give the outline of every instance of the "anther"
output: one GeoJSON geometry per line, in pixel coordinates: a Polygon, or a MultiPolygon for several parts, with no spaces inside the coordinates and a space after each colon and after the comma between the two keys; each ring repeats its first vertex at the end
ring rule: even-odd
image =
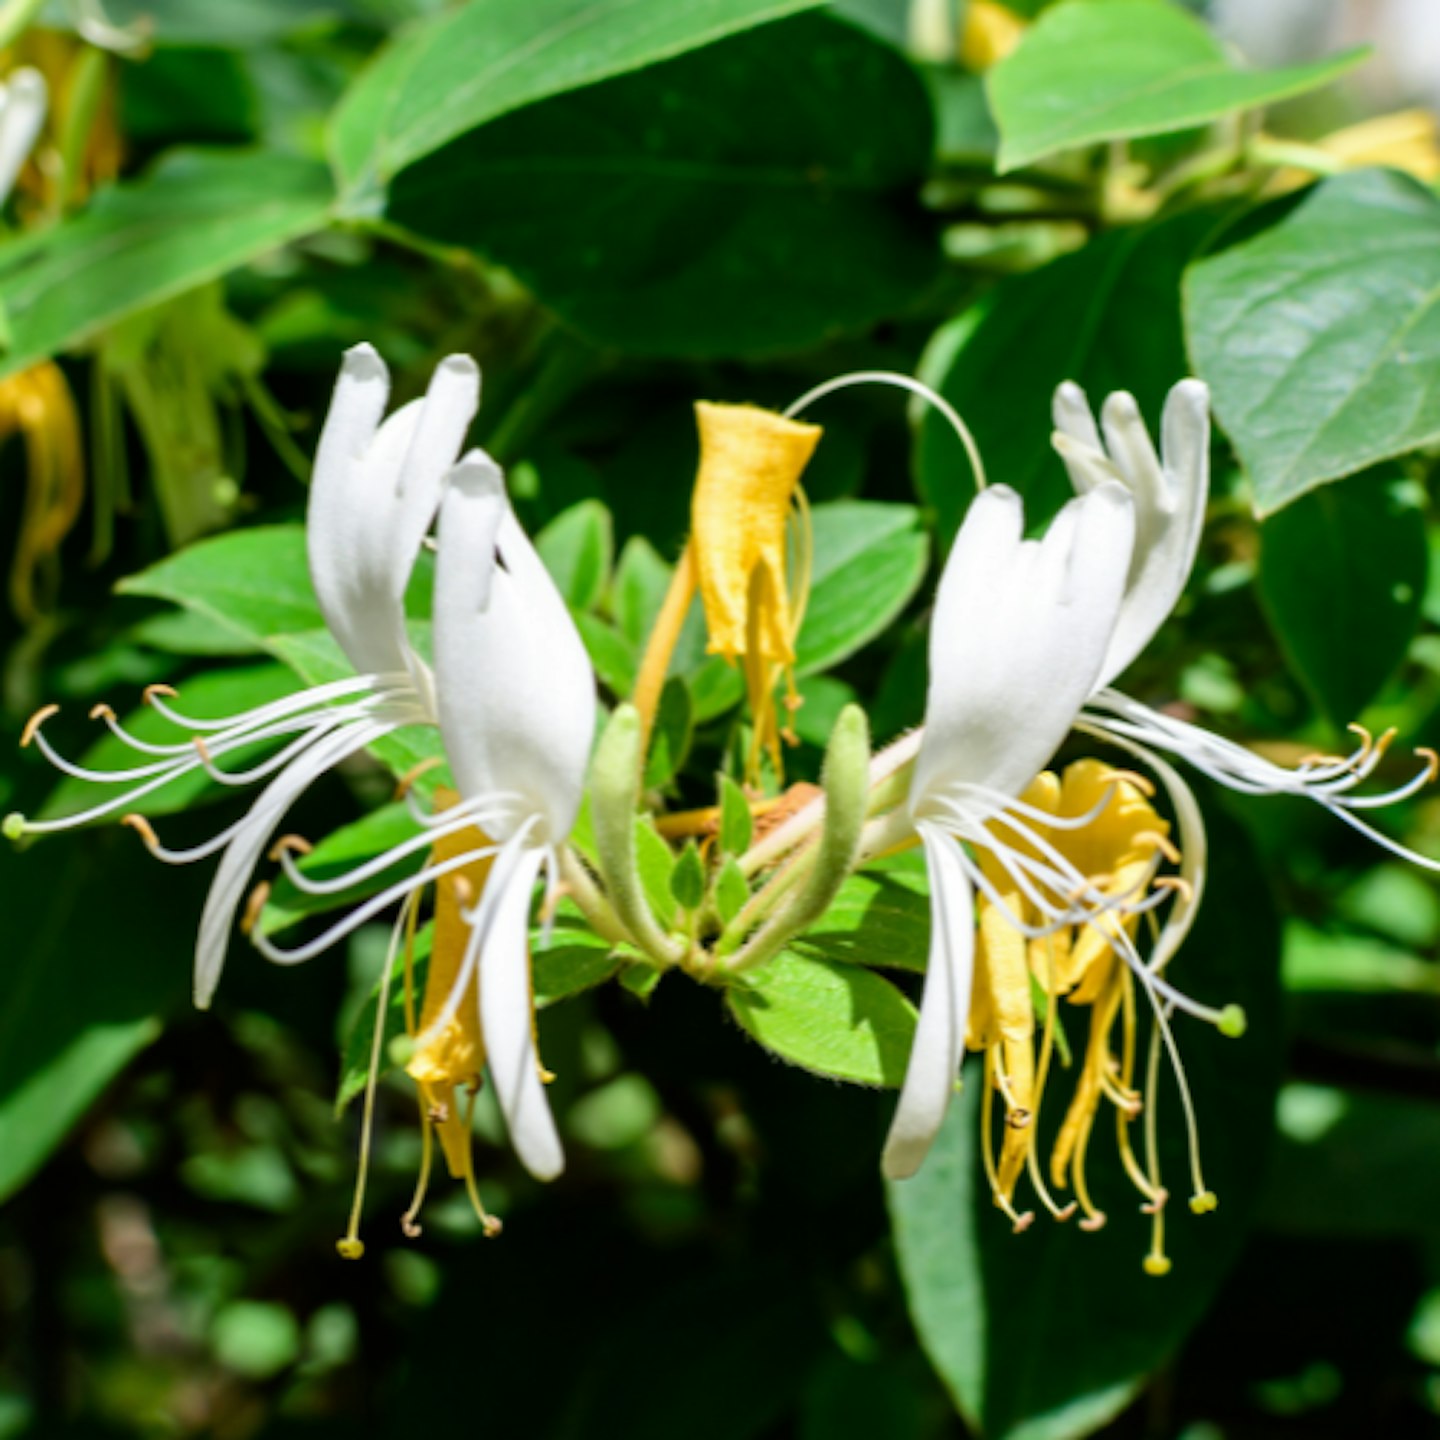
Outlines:
{"type": "Polygon", "coordinates": [[[405,1236],[410,1239],[419,1238],[423,1232],[423,1227],[407,1213],[400,1220],[400,1226],[405,1236]]]}
{"type": "Polygon", "coordinates": [[[552,1084],[557,1078],[556,1073],[548,1069],[542,1063],[538,1067],[539,1078],[543,1084],[548,1085],[552,1084]]]}
{"type": "Polygon", "coordinates": [[[1190,1199],[1189,1204],[1191,1211],[1197,1215],[1212,1213],[1218,1208],[1218,1196],[1212,1191],[1205,1190],[1194,1195],[1190,1199]]]}
{"type": "Polygon", "coordinates": [[[499,1217],[488,1213],[482,1217],[482,1228],[486,1238],[496,1238],[503,1232],[503,1223],[499,1217]]]}
{"type": "Polygon", "coordinates": [[[401,800],[408,794],[420,777],[445,763],[441,757],[433,756],[418,763],[405,773],[398,781],[395,792],[395,800],[401,800]]]}
{"type": "Polygon", "coordinates": [[[116,717],[113,708],[105,702],[98,702],[89,711],[88,718],[92,720],[112,720],[116,717]]]}
{"type": "Polygon", "coordinates": [[[1032,1211],[1026,1211],[1015,1216],[1011,1232],[1017,1235],[1023,1233],[1030,1228],[1034,1221],[1036,1214],[1032,1211]]]}
{"type": "Polygon", "coordinates": [[[1054,1212],[1054,1217],[1056,1221],[1063,1222],[1069,1220],[1074,1214],[1078,1207],[1077,1202],[1071,1200],[1068,1204],[1054,1212]]]}
{"type": "Polygon", "coordinates": [[[29,746],[33,740],[35,735],[46,720],[59,712],[60,708],[59,704],[51,703],[40,708],[29,718],[22,732],[19,744],[23,748],[29,746]]]}
{"type": "Polygon", "coordinates": [[[1127,783],[1136,789],[1147,798],[1153,798],[1156,792],[1155,785],[1148,777],[1134,770],[1116,768],[1108,770],[1101,778],[1107,784],[1127,783]]]}
{"type": "Polygon", "coordinates": [[[314,849],[313,844],[298,834],[287,834],[276,841],[269,851],[268,859],[278,863],[286,853],[296,854],[302,856],[310,854],[314,849]]]}
{"type": "Polygon", "coordinates": [[[1103,1228],[1107,1221],[1107,1217],[1104,1212],[1096,1211],[1078,1222],[1079,1228],[1090,1233],[1096,1232],[1103,1228]]]}
{"type": "Polygon", "coordinates": [[[131,812],[121,817],[120,824],[133,829],[139,834],[145,844],[152,852],[157,852],[161,848],[159,839],[148,819],[140,814],[131,812]]]}
{"type": "Polygon", "coordinates": [[[476,898],[474,886],[465,876],[457,874],[449,878],[458,904],[464,908],[471,908],[476,898]]]}
{"type": "Polygon", "coordinates": [[[1005,1116],[1005,1122],[1010,1128],[1018,1130],[1027,1128],[1031,1123],[1033,1116],[1030,1110],[1020,1107],[1007,1109],[1005,1116]]]}
{"type": "Polygon", "coordinates": [[[271,889],[269,882],[261,882],[250,894],[240,922],[241,933],[247,935],[251,934],[259,920],[262,912],[270,897],[271,889]]]}
{"type": "Polygon", "coordinates": [[[1440,754],[1430,747],[1416,747],[1414,754],[1425,761],[1427,783],[1433,783],[1440,775],[1440,754]]]}
{"type": "Polygon", "coordinates": [[[437,1126],[446,1123],[450,1117],[449,1106],[441,1102],[434,1102],[427,1108],[427,1118],[437,1126]]]}
{"type": "Polygon", "coordinates": [[[1162,1277],[1171,1272],[1172,1262],[1165,1255],[1151,1254],[1146,1256],[1143,1264],[1143,1268],[1146,1274],[1155,1277],[1162,1277]]]}
{"type": "Polygon", "coordinates": [[[1366,727],[1357,722],[1350,722],[1346,727],[1347,731],[1353,734],[1359,739],[1361,748],[1359,754],[1360,759],[1368,757],[1374,745],[1373,737],[1366,727]]]}
{"type": "Polygon", "coordinates": [[[203,763],[208,767],[213,765],[213,759],[204,738],[199,735],[193,735],[191,742],[203,763]]]}
{"type": "Polygon", "coordinates": [[[1152,883],[1152,888],[1172,891],[1180,896],[1188,904],[1194,901],[1194,890],[1191,882],[1180,876],[1163,876],[1155,879],[1152,883]]]}
{"type": "Polygon", "coordinates": [[[142,693],[142,699],[144,704],[152,704],[156,696],[166,698],[178,698],[178,691],[167,684],[155,683],[145,687],[142,693]]]}
{"type": "Polygon", "coordinates": [[[1398,727],[1391,726],[1384,731],[1375,743],[1375,757],[1377,761],[1384,755],[1398,735],[1398,727]]]}
{"type": "Polygon", "coordinates": [[[337,1253],[343,1258],[349,1260],[357,1260],[363,1257],[365,1248],[363,1242],[356,1236],[347,1236],[336,1242],[337,1253]]]}
{"type": "Polygon", "coordinates": [[[2,829],[4,837],[12,841],[18,841],[23,837],[26,827],[26,818],[21,812],[12,812],[4,818],[2,829]]]}
{"type": "Polygon", "coordinates": [[[1170,839],[1158,831],[1148,830],[1137,832],[1133,837],[1134,843],[1148,842],[1164,856],[1166,860],[1173,864],[1179,864],[1181,860],[1181,853],[1170,839]]]}
{"type": "Polygon", "coordinates": [[[1141,1212],[1152,1216],[1160,1214],[1169,1200],[1169,1191],[1161,1187],[1156,1189],[1151,1199],[1140,1206],[1141,1212]]]}

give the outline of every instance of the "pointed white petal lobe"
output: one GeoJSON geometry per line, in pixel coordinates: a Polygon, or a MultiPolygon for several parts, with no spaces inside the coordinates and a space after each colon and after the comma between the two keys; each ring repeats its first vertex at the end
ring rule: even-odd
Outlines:
{"type": "Polygon", "coordinates": [[[48,88],[41,72],[29,67],[14,71],[0,90],[0,205],[7,199],[41,132],[48,106],[48,88]]]}

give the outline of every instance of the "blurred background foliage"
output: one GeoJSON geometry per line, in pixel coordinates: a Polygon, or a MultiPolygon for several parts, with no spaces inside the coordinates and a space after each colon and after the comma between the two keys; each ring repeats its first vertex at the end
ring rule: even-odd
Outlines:
{"type": "MultiPolygon", "coordinates": [[[[1351,718],[1432,745],[1440,734],[1440,534],[1428,499],[1440,426],[1439,35],[1428,3],[1131,0],[666,0],[664,6],[566,0],[308,0],[10,0],[0,8],[6,67],[40,68],[53,98],[41,144],[18,179],[0,255],[0,552],[12,557],[0,692],[9,735],[49,700],[78,751],[84,707],[183,679],[191,709],[223,713],[283,692],[318,663],[303,637],[317,623],[292,526],[340,349],[368,338],[414,394],[443,353],[475,353],[486,374],[477,438],[508,466],[517,504],[578,615],[607,695],[624,694],[687,523],[697,397],[782,404],[840,371],[882,368],[923,375],[968,416],[994,478],[1020,487],[1037,517],[1064,497],[1047,415],[1056,382],[1133,390],[1152,424],[1167,386],[1188,372],[1211,384],[1220,431],[1210,525],[1188,599],[1126,686],[1287,760],[1338,745],[1351,718]]],[[[710,994],[673,980],[644,995],[607,985],[545,1008],[540,1023],[572,1164],[549,1191],[524,1178],[482,1096],[480,1178],[507,1231],[485,1243],[462,1194],[439,1194],[418,1241],[391,1226],[412,1187],[420,1140],[404,1084],[384,1085],[365,1261],[335,1257],[354,1173],[355,1113],[334,1116],[343,1050],[383,958],[383,937],[360,931],[348,961],[278,973],[238,948],[213,1014],[188,1009],[188,958],[205,877],[161,868],[113,828],[34,846],[0,862],[8,941],[0,993],[0,1437],[414,1435],[432,1429],[570,1440],[1159,1436],[1197,1440],[1435,1433],[1440,1393],[1440,891],[1309,807],[1208,799],[1216,870],[1203,921],[1178,961],[1184,989],[1247,1005],[1247,1040],[1185,1035],[1221,1212],[1173,1222],[1173,1273],[1143,1276],[1144,1221],[1119,1209],[1098,1236],[1044,1225],[1012,1238],[976,1182],[976,1115],[958,1105],[931,1166],[887,1196],[876,1163],[891,1097],[776,1064],[710,994]]],[[[858,696],[881,743],[920,719],[928,586],[973,490],[951,434],[882,391],[854,391],[815,414],[828,432],[807,482],[817,518],[817,589],[801,647],[800,778],[813,777],[834,714],[858,696]]],[[[660,786],[702,805],[735,742],[740,685],[695,633],[667,703],[660,786]]],[[[368,761],[307,795],[294,828],[320,837],[383,806],[392,782],[368,761]]],[[[4,809],[73,808],[77,788],[16,750],[0,761],[4,809]]],[[[236,801],[201,786],[155,798],[179,836],[212,832],[236,801]]],[[[1408,843],[1440,854],[1440,803],[1422,798],[1398,822],[1408,843]]],[[[1095,1190],[1122,1184],[1097,1158],[1095,1190]]]]}

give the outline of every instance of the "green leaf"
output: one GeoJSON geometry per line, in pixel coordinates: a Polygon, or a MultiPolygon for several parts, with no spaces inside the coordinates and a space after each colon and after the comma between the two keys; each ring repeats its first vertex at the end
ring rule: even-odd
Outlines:
{"type": "Polygon", "coordinates": [[[722,923],[727,925],[738,915],[750,896],[749,883],[736,858],[732,855],[726,857],[717,877],[715,888],[715,906],[722,923]]]}
{"type": "Polygon", "coordinates": [[[838,501],[813,508],[814,559],[812,591],[796,646],[798,674],[810,674],[833,667],[878,635],[894,620],[918,590],[928,564],[929,542],[920,525],[919,512],[912,506],[868,501],[838,501]]]}
{"type": "MultiPolygon", "coordinates": [[[[406,805],[397,802],[384,806],[330,833],[297,862],[297,868],[308,880],[331,880],[370,861],[418,834],[420,830],[406,805]]],[[[341,908],[348,908],[420,868],[427,856],[422,848],[369,879],[332,894],[311,894],[297,888],[282,872],[274,881],[270,895],[256,926],[261,934],[274,935],[294,926],[307,917],[341,908]]]]}
{"type": "Polygon", "coordinates": [[[1390,477],[1367,475],[1312,491],[1266,521],[1262,528],[1258,587],[1270,621],[1292,669],[1337,727],[1357,717],[1400,664],[1415,633],[1427,580],[1428,554],[1424,517],[1413,486],[1390,477]]]}
{"type": "Polygon", "coordinates": [[[675,903],[671,887],[671,878],[675,863],[675,854],[646,817],[636,816],[635,823],[636,863],[645,897],[661,927],[667,927],[674,921],[675,903]]]}
{"type": "Polygon", "coordinates": [[[433,240],[472,248],[514,272],[569,324],[596,342],[647,355],[728,356],[804,348],[909,310],[939,277],[940,254],[932,223],[916,201],[933,148],[928,98],[913,71],[894,51],[834,21],[802,17],[530,109],[453,142],[396,178],[386,218],[433,240]]]}
{"type": "MultiPolygon", "coordinates": [[[[183,713],[202,719],[218,719],[264,705],[292,693],[298,688],[293,675],[283,664],[268,663],[214,671],[180,682],[180,698],[173,702],[183,713]]],[[[172,814],[200,803],[228,799],[235,793],[215,782],[199,767],[125,806],[126,811],[152,816],[172,814]]],[[[38,819],[74,814],[117,797],[125,787],[65,777],[50,794],[38,819]]],[[[102,736],[81,754],[79,763],[89,770],[120,771],[154,765],[156,756],[141,754],[95,723],[102,736]]],[[[191,732],[178,729],[153,709],[143,705],[120,721],[124,729],[142,741],[153,743],[185,743],[191,732]]],[[[217,758],[216,765],[225,770],[244,770],[279,748],[279,742],[242,748],[217,758]]],[[[63,746],[52,720],[46,734],[63,746]]]]}
{"type": "Polygon", "coordinates": [[[790,1063],[820,1075],[869,1086],[898,1087],[902,1081],[914,1034],[916,1012],[910,1001],[888,981],[870,971],[786,950],[760,969],[747,984],[734,986],[726,993],[730,1011],[742,1028],[764,1047],[790,1063]]]}
{"type": "Polygon", "coordinates": [[[411,29],[387,46],[347,93],[332,122],[329,147],[338,172],[357,206],[406,166],[458,136],[522,106],[666,59],[736,32],[810,7],[819,0],[672,0],[660,6],[621,0],[474,0],[411,29]]]}
{"type": "Polygon", "coordinates": [[[0,285],[12,331],[10,347],[0,360],[0,374],[10,373],[83,342],[121,318],[201,285],[267,252],[325,226],[333,191],[325,168],[309,161],[272,152],[191,151],[167,154],[144,178],[100,192],[86,210],[54,227],[22,236],[0,247],[0,285]]]}
{"type": "Polygon", "coordinates": [[[860,871],[845,882],[823,918],[790,944],[794,950],[833,962],[924,972],[929,947],[930,909],[927,881],[923,865],[907,865],[860,871]]]}
{"type": "MultiPolygon", "coordinates": [[[[953,1106],[935,1148],[917,1176],[887,1187],[901,1271],[921,1341],[970,1426],[992,1440],[1065,1440],[1089,1434],[1122,1409],[1146,1376],[1172,1354],[1209,1306],[1244,1240],[1264,1173],[1283,1048],[1277,978],[1278,934],[1270,893],[1245,834],[1215,806],[1205,803],[1212,867],[1204,905],[1194,932],[1166,974],[1173,983],[1205,1001],[1242,1003],[1250,1024],[1243,1039],[1226,1039],[1207,1026],[1178,1016],[1174,1024],[1197,1108],[1207,1181],[1219,1196],[1219,1210],[1203,1217],[1189,1213],[1184,1127],[1173,1082],[1162,1080],[1157,1117],[1163,1175],[1172,1192],[1165,1237],[1174,1270],[1161,1279],[1142,1272],[1149,1226],[1115,1153],[1113,1123],[1097,1124],[1089,1150],[1089,1189],[1110,1222],[1093,1234],[1053,1220],[1040,1209],[1033,1227],[1018,1237],[992,1203],[979,1156],[978,1075],[968,1076],[965,1100],[953,1106]]],[[[1038,1123],[1045,1155],[1070,1094],[1072,1072],[1056,1071],[1038,1123]]]]}
{"type": "Polygon", "coordinates": [[[687,910],[693,911],[699,907],[704,898],[705,890],[705,868],[693,838],[686,845],[677,859],[670,876],[670,892],[677,904],[687,910]]]}
{"type": "Polygon", "coordinates": [[[1058,151],[1110,140],[1165,133],[1199,126],[1236,111],[1255,109],[1327,84],[1362,61],[1369,51],[1357,48],[1310,63],[1270,70],[1237,68],[1220,41],[1199,20],[1164,0],[1071,0],[1042,14],[1012,54],[988,72],[988,92],[1001,135],[998,169],[1003,174],[1058,151]]]}
{"type": "MultiPolygon", "coordinates": [[[[1180,282],[1185,266],[1220,221],[1214,212],[1199,210],[1152,225],[1115,231],[1037,270],[1000,282],[981,303],[940,329],[930,341],[920,374],[954,405],[973,432],[991,479],[1014,487],[1026,497],[1027,521],[1034,525],[1070,494],[1065,473],[1051,446],[1053,393],[1063,379],[1080,383],[1097,407],[1110,390],[1132,391],[1151,425],[1157,424],[1167,389],[1188,372],[1181,322],[1180,282]]],[[[939,415],[927,410],[918,436],[916,474],[919,491],[936,513],[941,538],[952,537],[976,489],[968,461],[955,433],[939,415]]]]}
{"type": "Polygon", "coordinates": [[[664,786],[678,773],[688,755],[693,738],[694,718],[688,687],[679,677],[671,677],[663,687],[653,726],[645,771],[645,786],[652,789],[664,786]]]}
{"type": "Polygon", "coordinates": [[[592,664],[601,682],[617,697],[628,697],[633,691],[638,660],[633,646],[620,630],[594,614],[582,611],[572,614],[592,664]]]}
{"type": "Polygon", "coordinates": [[[645,536],[635,535],[628,540],[622,550],[616,567],[611,598],[611,609],[617,625],[638,653],[646,643],[671,581],[673,570],[645,536]]]}
{"type": "Polygon", "coordinates": [[[263,648],[272,636],[323,629],[323,620],[314,596],[307,564],[303,526],[281,525],[236,531],[194,543],[143,571],[118,582],[119,593],[171,601],[215,623],[218,627],[263,648]]]}
{"type": "MultiPolygon", "coordinates": [[[[610,945],[588,930],[573,907],[561,904],[549,946],[543,946],[541,930],[531,932],[531,967],[536,1007],[540,1010],[610,979],[620,967],[620,959],[612,953],[610,945]]],[[[364,1090],[372,1056],[380,988],[378,977],[365,1004],[359,1010],[344,1043],[341,1075],[335,1102],[337,1116],[364,1090]]],[[[406,1034],[403,948],[398,948],[392,972],[381,1049],[379,1074],[382,1078],[397,1068],[389,1053],[393,1041],[406,1034]]],[[[412,963],[412,986],[417,999],[423,995],[433,940],[433,924],[426,924],[416,934],[412,963]]]]}
{"type": "Polygon", "coordinates": [[[1424,184],[1390,170],[1362,170],[1328,179],[1299,197],[1280,202],[1244,227],[1238,239],[1193,265],[1186,282],[1186,326],[1196,371],[1211,385],[1214,408],[1250,476],[1258,513],[1271,514],[1315,486],[1440,440],[1440,199],[1424,184]],[[1254,226],[1267,217],[1275,222],[1255,233],[1254,226]]]}
{"type": "Polygon", "coordinates": [[[565,600],[575,611],[589,611],[595,607],[608,586],[613,560],[613,525],[609,511],[600,501],[591,499],[573,505],[552,520],[535,538],[536,548],[565,600]]]}
{"type": "Polygon", "coordinates": [[[0,1197],[11,1195],[34,1174],[125,1065],[160,1034],[165,1018],[187,1008],[195,924],[207,875],[204,867],[164,872],[131,835],[110,829],[39,845],[24,853],[6,855],[0,865],[0,893],[13,934],[23,938],[0,969],[0,1197]],[[163,905],[157,908],[157,885],[164,883],[163,905]]]}
{"type": "Polygon", "coordinates": [[[743,854],[749,847],[753,834],[753,818],[748,801],[743,791],[729,776],[721,775],[719,779],[721,815],[719,833],[721,853],[732,856],[743,854]]]}
{"type": "Polygon", "coordinates": [[[105,15],[110,24],[125,28],[143,24],[156,46],[193,46],[242,47],[277,41],[300,30],[365,19],[364,7],[349,0],[245,0],[244,4],[193,5],[192,0],[107,0],[105,15]]]}

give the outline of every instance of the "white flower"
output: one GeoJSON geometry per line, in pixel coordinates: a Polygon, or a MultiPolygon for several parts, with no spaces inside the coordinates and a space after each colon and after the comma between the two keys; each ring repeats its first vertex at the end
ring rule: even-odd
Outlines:
{"type": "Polygon", "coordinates": [[[0,87],[0,206],[8,198],[25,163],[34,148],[44,123],[48,105],[48,86],[39,71],[29,67],[15,70],[0,87]]]}
{"type": "Polygon", "coordinates": [[[46,706],[28,724],[21,743],[34,742],[59,769],[82,780],[125,787],[117,797],[72,816],[36,823],[11,815],[4,826],[10,838],[71,828],[116,812],[199,767],[227,786],[270,780],[245,817],[201,845],[182,851],[165,849],[144,817],[126,815],[158,858],[178,864],[222,854],[201,918],[196,948],[194,988],[197,1006],[208,1007],[220,976],[231,929],[255,865],[289,807],[318,776],[400,726],[437,723],[433,679],[406,637],[403,602],[405,588],[479,399],[479,371],[468,357],[452,356],[438,365],[426,395],[383,420],[389,389],[387,369],[373,349],[364,344],[347,353],[317,452],[306,528],[310,569],[319,604],[331,632],[359,673],[223,720],[196,720],[167,703],[175,692],[161,685],[148,688],[146,701],[190,736],[184,741],[158,745],[128,734],[105,704],[91,712],[148,762],[116,773],[92,771],[67,761],[48,743],[40,727],[58,707],[46,706]],[[219,765],[226,755],[269,741],[286,741],[277,753],[243,771],[226,771],[219,765]]]}
{"type": "Polygon", "coordinates": [[[596,717],[596,681],[583,643],[562,597],[511,509],[498,466],[475,450],[450,471],[440,512],[434,606],[434,692],[441,735],[460,800],[430,815],[415,812],[424,832],[351,872],[319,881],[306,877],[285,852],[280,858],[291,881],[311,894],[341,893],[423,847],[433,851],[424,868],[367,900],[320,936],[290,951],[259,935],[253,941],[268,958],[283,964],[308,960],[396,902],[410,905],[423,887],[488,859],[493,862],[469,915],[468,943],[449,994],[415,1044],[422,1051],[444,1034],[467,997],[478,1006],[485,1060],[518,1155],[537,1178],[552,1179],[563,1168],[563,1154],[544,1093],[536,1047],[528,947],[531,898],[543,870],[553,886],[558,874],[558,850],[572,830],[582,800],[596,717]],[[435,842],[457,837],[443,852],[435,842]]]}
{"type": "Polygon", "coordinates": [[[1016,847],[1039,838],[1027,822],[1035,818],[1017,798],[1055,751],[1098,681],[1116,630],[1135,539],[1134,508],[1122,485],[1100,482],[1060,512],[1042,542],[1024,540],[1022,501],[1004,486],[985,490],[971,506],[941,578],[932,624],[926,724],[910,789],[909,816],[923,843],[930,875],[932,936],[917,1033],[884,1157],[885,1173],[895,1179],[914,1174],[933,1142],[956,1084],[964,1051],[974,961],[974,888],[993,889],[966,846],[993,854],[1056,926],[1074,921],[1072,893],[1086,882],[1041,841],[1038,860],[1016,847]]]}

